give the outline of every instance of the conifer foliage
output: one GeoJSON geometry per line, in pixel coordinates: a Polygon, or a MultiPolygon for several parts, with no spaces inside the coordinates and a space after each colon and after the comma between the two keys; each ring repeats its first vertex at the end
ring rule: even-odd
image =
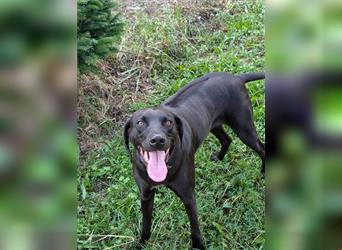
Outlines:
{"type": "Polygon", "coordinates": [[[78,14],[77,36],[78,48],[78,69],[79,73],[87,73],[91,72],[94,73],[98,72],[96,65],[100,59],[104,59],[113,53],[117,51],[116,44],[118,41],[123,30],[123,24],[120,20],[119,14],[116,12],[117,6],[116,2],[112,0],[77,0],[78,14]]]}

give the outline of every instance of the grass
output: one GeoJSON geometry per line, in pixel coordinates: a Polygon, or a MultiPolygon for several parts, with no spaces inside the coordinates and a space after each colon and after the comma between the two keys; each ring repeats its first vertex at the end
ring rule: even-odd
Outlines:
{"type": "MultiPolygon", "coordinates": [[[[262,1],[223,1],[218,5],[205,0],[199,5],[179,5],[158,11],[158,15],[150,16],[143,11],[127,17],[126,31],[121,46],[121,53],[107,63],[111,69],[120,66],[121,73],[136,68],[134,72],[138,77],[134,77],[130,93],[125,86],[121,88],[120,96],[131,96],[136,95],[135,102],[129,102],[122,108],[125,117],[137,109],[157,105],[191,80],[212,71],[241,72],[260,71],[264,69],[264,7],[262,1]]],[[[247,147],[227,128],[228,132],[234,140],[223,162],[215,163],[209,160],[211,153],[219,149],[219,143],[213,136],[209,136],[196,154],[196,193],[200,226],[208,249],[262,249],[265,241],[264,214],[265,182],[260,177],[261,162],[255,153],[247,147]]],[[[102,144],[83,156],[85,160],[80,168],[78,179],[78,249],[131,249],[139,235],[141,223],[139,192],[132,175],[132,168],[124,148],[120,128],[124,120],[117,123],[106,123],[109,129],[114,131],[112,138],[96,138],[102,144]]],[[[190,245],[190,229],[183,205],[173,193],[165,187],[160,187],[156,195],[152,236],[145,249],[188,249],[190,245]]],[[[260,138],[264,139],[264,83],[260,81],[248,84],[248,90],[253,104],[255,124],[260,138]]],[[[123,73],[123,78],[133,72],[123,73]]]]}

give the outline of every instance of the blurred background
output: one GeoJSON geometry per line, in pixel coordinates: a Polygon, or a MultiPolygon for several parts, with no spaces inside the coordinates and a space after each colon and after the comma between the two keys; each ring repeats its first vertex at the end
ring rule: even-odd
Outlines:
{"type": "Polygon", "coordinates": [[[267,165],[266,226],[267,234],[266,249],[342,249],[342,97],[342,2],[334,0],[322,1],[267,1],[266,43],[267,63],[269,74],[266,83],[266,139],[267,165]]]}
{"type": "Polygon", "coordinates": [[[75,249],[76,213],[76,169],[78,158],[76,136],[76,71],[77,67],[76,54],[76,2],[67,0],[1,0],[0,5],[0,249],[75,249]]]}

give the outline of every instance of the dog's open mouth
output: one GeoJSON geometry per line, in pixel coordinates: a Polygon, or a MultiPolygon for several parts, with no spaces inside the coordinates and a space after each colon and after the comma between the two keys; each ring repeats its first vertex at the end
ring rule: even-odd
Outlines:
{"type": "Polygon", "coordinates": [[[164,151],[149,151],[151,152],[144,151],[140,146],[139,148],[139,152],[146,164],[148,176],[154,181],[157,182],[161,182],[165,180],[167,175],[168,169],[167,164],[166,164],[168,160],[170,152],[171,152],[170,148],[164,151]]]}

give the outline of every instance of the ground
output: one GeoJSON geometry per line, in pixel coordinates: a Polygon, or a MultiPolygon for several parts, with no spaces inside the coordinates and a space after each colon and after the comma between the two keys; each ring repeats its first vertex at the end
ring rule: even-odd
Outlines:
{"type": "MultiPolygon", "coordinates": [[[[125,32],[119,47],[119,53],[101,63],[102,72],[101,76],[81,76],[79,81],[78,115],[79,119],[80,163],[78,182],[78,249],[131,249],[139,235],[141,223],[139,193],[133,178],[131,166],[123,145],[121,127],[132,112],[141,108],[156,105],[190,81],[209,72],[220,71],[236,73],[264,70],[264,3],[258,0],[234,1],[174,1],[168,0],[140,1],[121,1],[120,10],[126,23],[125,32]]],[[[208,249],[261,249],[265,243],[264,214],[265,182],[260,176],[261,163],[257,155],[240,141],[229,128],[225,128],[232,137],[233,142],[224,161],[216,163],[209,161],[211,153],[219,149],[219,143],[213,136],[209,136],[196,154],[196,192],[200,225],[208,249]]],[[[190,246],[188,221],[182,204],[170,190],[162,187],[158,191],[156,196],[152,234],[146,249],[186,249],[190,246]]],[[[248,90],[253,104],[255,124],[260,138],[264,141],[264,81],[259,81],[248,84],[248,90]]]]}

